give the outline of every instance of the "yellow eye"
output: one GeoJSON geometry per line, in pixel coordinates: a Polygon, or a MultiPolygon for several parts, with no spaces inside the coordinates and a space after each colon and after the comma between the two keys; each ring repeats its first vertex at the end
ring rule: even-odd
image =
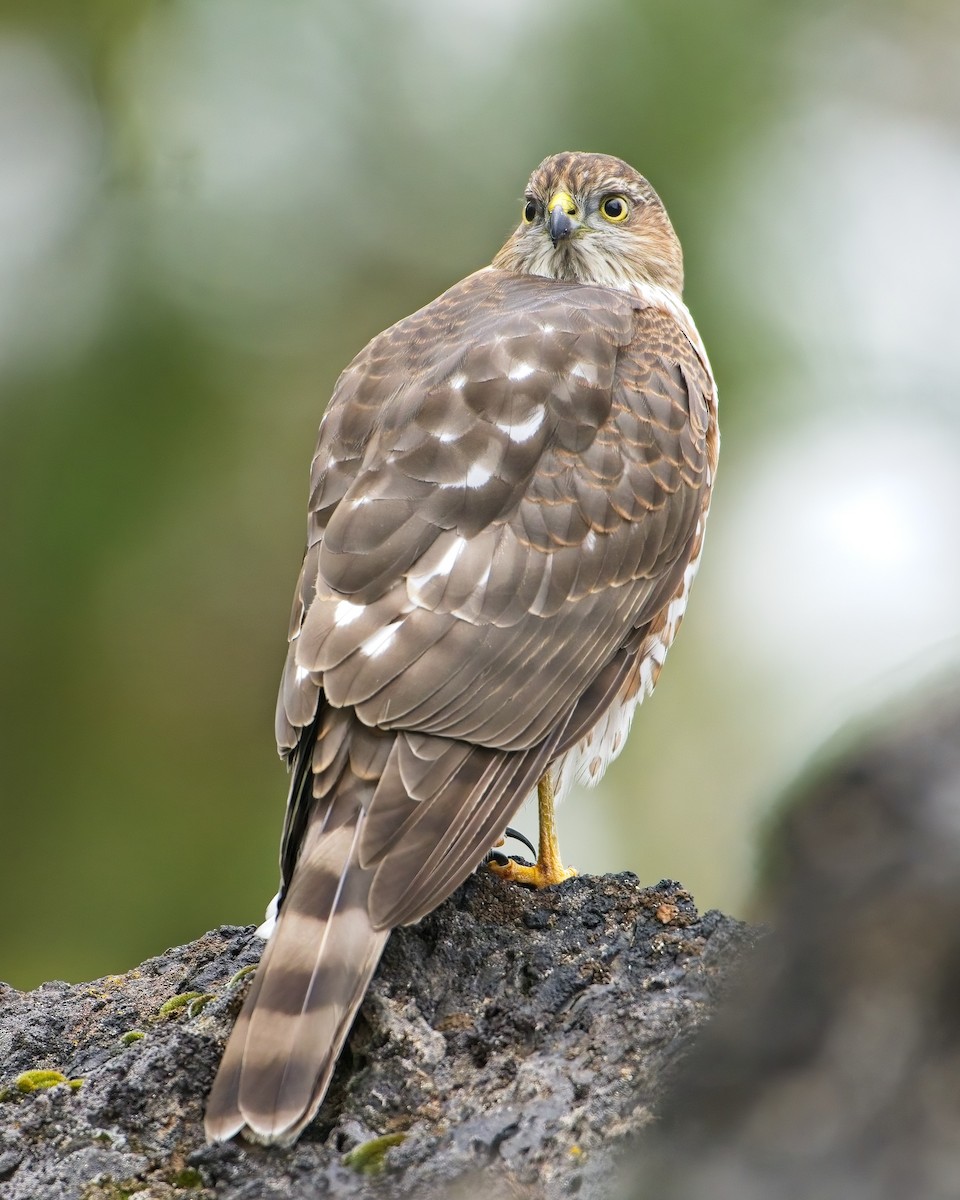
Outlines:
{"type": "Polygon", "coordinates": [[[522,217],[523,223],[528,225],[533,223],[537,216],[538,212],[538,207],[536,202],[531,199],[527,199],[522,210],[522,217]]]}
{"type": "Polygon", "coordinates": [[[623,222],[629,214],[629,207],[626,198],[620,195],[611,195],[604,198],[600,205],[600,212],[607,220],[616,223],[623,222]]]}

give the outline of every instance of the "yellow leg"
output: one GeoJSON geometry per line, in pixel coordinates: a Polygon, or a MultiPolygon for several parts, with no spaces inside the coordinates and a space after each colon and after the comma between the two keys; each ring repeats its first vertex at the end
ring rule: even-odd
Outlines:
{"type": "Polygon", "coordinates": [[[553,785],[548,771],[541,778],[538,785],[539,846],[538,859],[534,865],[528,866],[509,861],[503,865],[493,862],[489,864],[490,870],[504,879],[541,888],[554,885],[577,874],[576,870],[564,867],[561,861],[555,822],[553,785]]]}

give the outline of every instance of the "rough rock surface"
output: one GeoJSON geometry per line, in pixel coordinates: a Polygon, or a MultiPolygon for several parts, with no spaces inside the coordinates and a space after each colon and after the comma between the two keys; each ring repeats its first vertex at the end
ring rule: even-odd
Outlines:
{"type": "Polygon", "coordinates": [[[711,1008],[726,973],[751,933],[715,911],[699,917],[688,894],[671,882],[644,890],[634,876],[582,877],[541,893],[502,883],[481,871],[424,922],[393,934],[322,1109],[297,1146],[285,1150],[239,1142],[207,1147],[201,1125],[203,1102],[247,980],[229,982],[238,970],[257,962],[262,945],[250,928],[223,927],[121,975],[78,986],[52,982],[28,994],[0,985],[0,1196],[7,1200],[114,1200],[133,1194],[144,1200],[183,1196],[229,1200],[363,1196],[608,1197],[615,1186],[616,1161],[627,1140],[647,1123],[665,1071],[711,1008]],[[15,1084],[22,1072],[50,1068],[82,1081],[23,1094],[15,1084]],[[171,997],[200,992],[195,1002],[170,1005],[171,997]],[[390,1134],[394,1144],[370,1143],[390,1134]],[[134,1030],[146,1036],[123,1041],[134,1030]]]}

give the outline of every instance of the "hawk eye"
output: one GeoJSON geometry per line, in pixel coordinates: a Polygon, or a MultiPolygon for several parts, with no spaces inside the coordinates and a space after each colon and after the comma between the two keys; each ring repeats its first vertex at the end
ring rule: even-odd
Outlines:
{"type": "Polygon", "coordinates": [[[609,221],[619,223],[625,220],[629,212],[627,201],[622,195],[611,195],[604,198],[600,205],[600,212],[609,221]]]}
{"type": "Polygon", "coordinates": [[[522,213],[522,217],[524,224],[531,224],[536,218],[538,211],[538,206],[534,200],[528,199],[525,203],[522,213]]]}

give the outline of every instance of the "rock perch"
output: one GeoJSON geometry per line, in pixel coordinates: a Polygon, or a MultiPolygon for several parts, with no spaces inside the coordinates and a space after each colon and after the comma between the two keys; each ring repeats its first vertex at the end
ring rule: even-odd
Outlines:
{"type": "Polygon", "coordinates": [[[394,932],[319,1116],[297,1145],[287,1150],[238,1142],[205,1146],[201,1122],[204,1099],[250,972],[263,947],[251,928],[223,927],[123,974],[84,984],[50,983],[26,994],[0,984],[0,1196],[5,1200],[114,1200],[135,1194],[140,1200],[391,1197],[610,1197],[623,1148],[648,1121],[666,1072],[713,1006],[728,969],[751,936],[747,928],[713,911],[699,917],[689,895],[674,882],[643,889],[633,875],[577,878],[543,892],[509,886],[481,871],[421,924],[394,932]],[[62,1074],[65,1082],[48,1086],[51,1070],[62,1074]]]}

